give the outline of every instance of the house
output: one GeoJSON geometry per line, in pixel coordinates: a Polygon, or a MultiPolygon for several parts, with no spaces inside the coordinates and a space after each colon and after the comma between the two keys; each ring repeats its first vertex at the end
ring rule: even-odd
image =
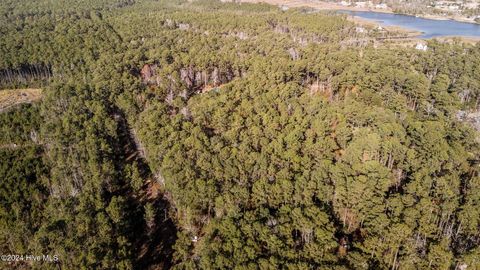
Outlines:
{"type": "Polygon", "coordinates": [[[468,3],[464,3],[463,6],[464,8],[469,9],[474,9],[478,8],[479,4],[480,3],[474,2],[470,2],[468,3]]]}
{"type": "Polygon", "coordinates": [[[425,51],[427,51],[428,47],[426,44],[421,43],[417,43],[416,47],[415,48],[415,49],[425,51]]]}
{"type": "Polygon", "coordinates": [[[448,6],[448,9],[451,11],[455,11],[459,10],[459,6],[457,5],[452,5],[448,6]]]}
{"type": "Polygon", "coordinates": [[[355,27],[355,31],[358,33],[363,33],[367,30],[365,28],[361,27],[355,27]]]}
{"type": "Polygon", "coordinates": [[[441,1],[439,1],[434,4],[434,6],[437,10],[438,9],[445,11],[458,11],[460,8],[460,4],[455,2],[441,1]]]}
{"type": "Polygon", "coordinates": [[[387,9],[388,8],[387,4],[383,3],[375,5],[375,8],[378,9],[387,9]]]}
{"type": "Polygon", "coordinates": [[[365,8],[367,6],[367,2],[357,2],[356,1],[355,6],[361,8],[365,8]]]}

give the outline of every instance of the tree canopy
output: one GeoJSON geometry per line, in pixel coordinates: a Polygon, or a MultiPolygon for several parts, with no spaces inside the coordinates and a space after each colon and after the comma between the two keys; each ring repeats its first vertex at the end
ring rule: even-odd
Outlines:
{"type": "Polygon", "coordinates": [[[223,3],[211,0],[193,1],[141,0],[65,1],[2,1],[0,9],[0,84],[1,88],[42,87],[44,95],[40,103],[22,105],[0,114],[0,253],[5,254],[58,254],[58,262],[0,262],[5,267],[44,269],[462,269],[480,268],[480,215],[479,134],[460,114],[478,113],[480,97],[480,45],[428,41],[428,51],[389,44],[379,44],[370,30],[360,34],[345,16],[302,8],[285,11],[267,4],[223,3]]]}

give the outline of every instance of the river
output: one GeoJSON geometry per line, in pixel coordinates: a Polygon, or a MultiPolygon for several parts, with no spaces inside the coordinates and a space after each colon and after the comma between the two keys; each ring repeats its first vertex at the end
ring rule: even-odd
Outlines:
{"type": "Polygon", "coordinates": [[[384,26],[397,26],[422,32],[421,38],[430,38],[446,36],[478,37],[480,37],[480,24],[460,22],[452,20],[436,20],[428,19],[407,15],[385,13],[366,11],[353,11],[341,10],[339,12],[378,22],[384,26]]]}

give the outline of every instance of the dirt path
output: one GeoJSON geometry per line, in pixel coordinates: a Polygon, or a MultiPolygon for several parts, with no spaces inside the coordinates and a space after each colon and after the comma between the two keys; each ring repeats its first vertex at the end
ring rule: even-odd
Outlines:
{"type": "Polygon", "coordinates": [[[145,150],[136,135],[135,130],[131,129],[128,124],[123,113],[117,108],[114,117],[118,125],[118,131],[121,143],[121,154],[124,164],[136,166],[143,181],[143,185],[139,191],[134,191],[127,185],[124,196],[126,196],[130,202],[132,209],[136,216],[137,220],[133,229],[134,241],[134,250],[136,258],[135,269],[170,269],[172,265],[173,248],[176,238],[177,228],[169,215],[170,203],[166,198],[160,184],[155,178],[150,169],[145,158],[145,150]],[[143,217],[144,207],[147,203],[151,204],[155,210],[154,224],[147,225],[143,217]]]}

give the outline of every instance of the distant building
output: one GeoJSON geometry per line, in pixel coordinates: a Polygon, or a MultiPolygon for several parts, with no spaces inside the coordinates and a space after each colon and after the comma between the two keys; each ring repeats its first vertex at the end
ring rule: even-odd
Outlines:
{"type": "Polygon", "coordinates": [[[421,43],[417,43],[416,47],[415,48],[415,49],[423,51],[427,51],[428,47],[426,44],[421,43]]]}
{"type": "Polygon", "coordinates": [[[470,3],[465,3],[463,4],[464,8],[471,9],[476,9],[479,5],[479,3],[475,2],[468,2],[470,3]]]}
{"type": "Polygon", "coordinates": [[[434,7],[434,8],[439,9],[445,11],[456,11],[460,10],[460,5],[462,4],[455,2],[443,1],[442,1],[435,2],[434,7]]]}
{"type": "Polygon", "coordinates": [[[387,9],[388,8],[387,4],[383,3],[375,5],[375,8],[380,9],[387,9]]]}
{"type": "Polygon", "coordinates": [[[356,27],[355,30],[357,33],[363,33],[367,30],[365,28],[361,27],[356,27]]]}
{"type": "Polygon", "coordinates": [[[456,11],[459,10],[459,6],[455,5],[452,5],[447,8],[452,11],[456,11]]]}
{"type": "Polygon", "coordinates": [[[363,8],[367,6],[367,2],[356,2],[355,5],[357,7],[363,8]]]}
{"type": "Polygon", "coordinates": [[[345,6],[349,6],[350,4],[350,3],[346,1],[342,1],[341,0],[340,5],[345,6]]]}
{"type": "Polygon", "coordinates": [[[186,23],[180,23],[179,25],[178,23],[178,28],[181,30],[188,30],[190,27],[190,25],[186,23]]]}

